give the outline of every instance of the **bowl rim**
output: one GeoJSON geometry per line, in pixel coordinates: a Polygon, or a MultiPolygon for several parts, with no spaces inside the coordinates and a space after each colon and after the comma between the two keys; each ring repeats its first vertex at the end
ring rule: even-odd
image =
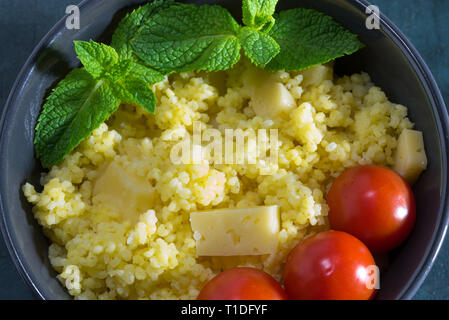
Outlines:
{"type": "MultiPolygon", "coordinates": [[[[437,116],[437,128],[442,139],[441,144],[443,158],[442,167],[443,175],[447,174],[448,165],[447,152],[449,145],[449,118],[447,109],[437,84],[430,70],[417,50],[395,24],[380,11],[379,17],[381,24],[381,29],[398,47],[410,63],[425,89],[433,110],[437,116]]],[[[432,242],[428,246],[419,266],[414,272],[412,277],[408,280],[406,285],[396,299],[411,299],[422,284],[434,264],[447,232],[449,221],[449,198],[447,194],[447,181],[442,184],[442,202],[438,213],[439,223],[433,234],[432,242]]],[[[26,80],[41,52],[48,47],[64,28],[66,19],[68,15],[64,15],[37,44],[21,69],[11,89],[3,109],[0,119],[0,151],[3,147],[6,128],[5,124],[9,114],[8,110],[12,108],[21,92],[26,85],[26,80]]],[[[37,297],[43,300],[50,299],[34,283],[27,269],[22,262],[19,254],[15,246],[15,242],[9,231],[4,210],[3,200],[0,192],[0,229],[6,246],[13,262],[21,277],[37,297]]],[[[351,3],[361,12],[365,13],[370,3],[365,0],[343,0],[351,3]]],[[[81,11],[88,10],[91,6],[105,0],[83,0],[78,6],[81,11]]]]}
{"type": "MultiPolygon", "coordinates": [[[[448,111],[441,93],[432,73],[422,57],[414,46],[396,25],[381,12],[379,13],[382,29],[393,41],[407,58],[421,82],[427,94],[434,113],[438,116],[436,120],[438,131],[441,135],[442,160],[442,177],[447,177],[448,171],[448,160],[447,149],[449,146],[449,120],[448,111]]],[[[444,242],[448,227],[449,221],[449,198],[447,193],[448,189],[448,180],[442,179],[441,205],[438,213],[439,223],[434,231],[432,240],[421,260],[419,267],[415,270],[412,277],[408,279],[407,284],[399,295],[398,299],[403,299],[408,300],[412,299],[426,278],[432,267],[444,242]]],[[[353,0],[365,11],[370,4],[367,0],[353,0]]]]}

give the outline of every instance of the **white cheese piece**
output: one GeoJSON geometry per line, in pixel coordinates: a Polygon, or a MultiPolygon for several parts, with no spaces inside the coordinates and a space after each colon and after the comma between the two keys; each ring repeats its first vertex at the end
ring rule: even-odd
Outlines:
{"type": "Polygon", "coordinates": [[[243,75],[243,80],[250,98],[249,106],[251,107],[256,115],[265,118],[272,118],[282,113],[290,111],[296,107],[296,103],[293,97],[287,88],[280,82],[275,79],[272,73],[255,68],[249,68],[243,75]]]}
{"type": "Polygon", "coordinates": [[[324,80],[332,80],[333,78],[333,68],[332,64],[327,64],[323,65],[317,65],[301,71],[301,73],[303,76],[303,80],[302,85],[303,87],[314,86],[318,86],[322,84],[324,80]]]}
{"type": "Polygon", "coordinates": [[[280,227],[279,214],[277,206],[261,206],[259,207],[244,208],[222,209],[199,212],[192,212],[190,215],[190,220],[196,242],[197,254],[200,256],[222,256],[255,255],[268,254],[276,252],[278,245],[278,235],[280,227]]]}
{"type": "Polygon", "coordinates": [[[423,170],[427,169],[427,159],[424,146],[423,136],[422,132],[414,130],[404,129],[399,138],[395,158],[394,170],[398,173],[410,184],[412,184],[416,182],[423,170]]]}
{"type": "Polygon", "coordinates": [[[154,200],[156,194],[154,188],[148,180],[130,172],[124,168],[119,164],[115,162],[111,162],[105,166],[102,171],[96,179],[94,183],[92,195],[92,201],[94,205],[102,205],[112,211],[120,213],[123,219],[137,224],[140,214],[152,208],[154,200]]]}
{"type": "Polygon", "coordinates": [[[269,118],[274,117],[283,112],[288,112],[297,106],[292,96],[282,83],[274,81],[266,81],[256,88],[255,93],[250,103],[250,105],[255,113],[257,115],[263,118],[269,118]]]}

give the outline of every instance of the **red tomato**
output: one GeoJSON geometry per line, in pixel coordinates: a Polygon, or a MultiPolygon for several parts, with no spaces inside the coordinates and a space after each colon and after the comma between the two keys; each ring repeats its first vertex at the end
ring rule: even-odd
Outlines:
{"type": "Polygon", "coordinates": [[[253,268],[242,267],[238,268],[232,268],[220,273],[208,282],[201,291],[197,299],[200,300],[284,300],[287,298],[285,292],[277,281],[268,274],[260,270],[253,268]]]}
{"type": "Polygon", "coordinates": [[[375,292],[373,288],[375,271],[370,269],[375,265],[373,257],[367,247],[359,240],[348,233],[330,230],[330,231],[321,232],[308,238],[296,246],[289,255],[284,270],[284,286],[289,299],[300,300],[367,300],[373,297],[375,292]]]}
{"type": "Polygon", "coordinates": [[[327,203],[329,207],[329,221],[332,229],[348,232],[359,239],[374,253],[382,253],[399,246],[407,237],[413,228],[416,216],[415,202],[411,187],[396,173],[389,169],[372,165],[366,165],[352,168],[346,171],[335,180],[330,189],[327,196],[327,203]]]}

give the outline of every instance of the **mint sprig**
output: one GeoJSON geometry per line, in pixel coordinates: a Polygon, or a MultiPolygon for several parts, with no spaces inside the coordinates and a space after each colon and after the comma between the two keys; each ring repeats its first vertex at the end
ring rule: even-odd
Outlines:
{"type": "Polygon", "coordinates": [[[254,28],[258,30],[263,28],[264,32],[268,32],[274,24],[275,20],[273,17],[278,0],[243,0],[242,5],[242,17],[243,23],[247,26],[254,28]]]}
{"type": "Polygon", "coordinates": [[[154,80],[161,81],[163,76],[156,71],[150,69],[140,64],[132,59],[124,59],[119,56],[115,49],[109,46],[92,41],[88,42],[80,41],[75,41],[75,50],[85,69],[96,79],[102,81],[110,87],[115,97],[122,102],[133,103],[139,105],[152,114],[155,108],[156,99],[153,92],[149,86],[150,83],[145,82],[145,78],[149,78],[148,73],[154,74],[154,80]]]}
{"type": "Polygon", "coordinates": [[[120,22],[112,37],[111,45],[122,58],[129,58],[135,57],[131,46],[131,42],[144,24],[147,21],[156,13],[178,3],[172,0],[156,0],[140,7],[127,14],[120,22]]]}
{"type": "Polygon", "coordinates": [[[40,159],[43,166],[48,168],[60,162],[66,154],[70,153],[81,141],[89,136],[91,132],[109,117],[118,107],[120,102],[112,92],[111,88],[102,80],[96,79],[84,69],[74,69],[61,81],[48,98],[38,119],[34,141],[36,153],[40,159]]]}
{"type": "Polygon", "coordinates": [[[148,65],[163,73],[183,72],[195,70],[214,71],[229,69],[240,60],[240,44],[237,37],[240,27],[228,11],[220,6],[205,5],[201,6],[191,5],[177,5],[158,12],[149,19],[131,42],[135,54],[148,65]]]}
{"type": "Polygon", "coordinates": [[[104,77],[113,67],[117,66],[119,58],[117,53],[114,48],[111,47],[104,44],[94,42],[94,41],[87,42],[79,41],[75,41],[75,49],[78,58],[84,66],[87,72],[88,72],[95,78],[104,77]]]}
{"type": "Polygon", "coordinates": [[[298,8],[280,12],[281,13],[275,15],[276,23],[268,34],[278,43],[281,49],[279,54],[265,67],[269,70],[301,70],[319,64],[325,63],[345,55],[349,55],[357,51],[363,47],[363,44],[357,40],[357,36],[353,34],[338,24],[330,17],[322,13],[308,9],[298,8]]]}
{"type": "Polygon", "coordinates": [[[246,19],[247,26],[242,28],[234,19],[227,10],[219,6],[212,6],[180,5],[161,10],[156,13],[140,27],[137,33],[130,41],[131,46],[135,54],[146,64],[163,73],[195,71],[216,71],[229,69],[240,60],[241,47],[253,63],[259,66],[264,66],[279,53],[279,45],[267,33],[274,23],[273,14],[276,1],[266,1],[253,0],[244,2],[247,8],[246,19]]]}
{"type": "Polygon", "coordinates": [[[277,0],[242,0],[242,19],[244,26],[239,25],[227,10],[219,6],[182,4],[171,0],[155,0],[127,14],[113,34],[111,46],[94,42],[75,41],[75,49],[84,67],[71,72],[60,82],[47,99],[38,120],[34,142],[37,155],[45,168],[59,162],[117,109],[122,102],[137,104],[152,114],[155,110],[156,98],[149,85],[162,81],[167,73],[192,71],[216,71],[229,69],[240,60],[242,50],[252,63],[263,69],[296,71],[333,60],[344,55],[351,54],[363,47],[355,35],[346,30],[331,18],[321,13],[306,9],[293,9],[274,14],[277,0]]]}
{"type": "Polygon", "coordinates": [[[36,153],[44,167],[50,167],[60,162],[66,154],[70,153],[81,141],[90,135],[93,130],[97,128],[114,113],[122,102],[133,103],[141,106],[150,113],[154,112],[156,101],[154,94],[149,85],[144,79],[144,74],[154,74],[155,72],[137,63],[131,59],[120,59],[116,51],[111,47],[91,41],[90,42],[76,41],[74,46],[78,56],[85,68],[74,69],[60,82],[47,99],[38,120],[34,141],[36,153]]]}
{"type": "Polygon", "coordinates": [[[243,27],[239,34],[239,39],[242,46],[244,50],[245,54],[250,60],[254,65],[264,67],[268,63],[280,52],[280,47],[276,41],[271,37],[263,32],[254,29],[249,27],[243,27]]]}

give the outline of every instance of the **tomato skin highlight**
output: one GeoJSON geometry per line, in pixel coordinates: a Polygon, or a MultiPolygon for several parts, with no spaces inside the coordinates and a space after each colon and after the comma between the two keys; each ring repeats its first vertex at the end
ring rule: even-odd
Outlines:
{"type": "Polygon", "coordinates": [[[328,217],[331,229],[348,232],[358,238],[374,253],[384,253],[400,245],[408,236],[413,228],[416,218],[415,200],[410,186],[395,172],[387,168],[371,165],[353,167],[345,171],[333,182],[326,199],[329,209],[328,217]]]}
{"type": "Polygon", "coordinates": [[[286,294],[279,283],[270,275],[258,269],[245,267],[239,267],[226,270],[222,272],[210,280],[203,288],[197,298],[197,300],[286,300],[287,298],[286,294]]]}
{"type": "Polygon", "coordinates": [[[375,290],[368,287],[370,272],[368,267],[375,265],[374,259],[367,247],[359,240],[348,233],[331,230],[318,233],[306,239],[295,247],[289,255],[284,268],[284,286],[289,299],[298,300],[368,300],[373,298],[375,290]]]}

